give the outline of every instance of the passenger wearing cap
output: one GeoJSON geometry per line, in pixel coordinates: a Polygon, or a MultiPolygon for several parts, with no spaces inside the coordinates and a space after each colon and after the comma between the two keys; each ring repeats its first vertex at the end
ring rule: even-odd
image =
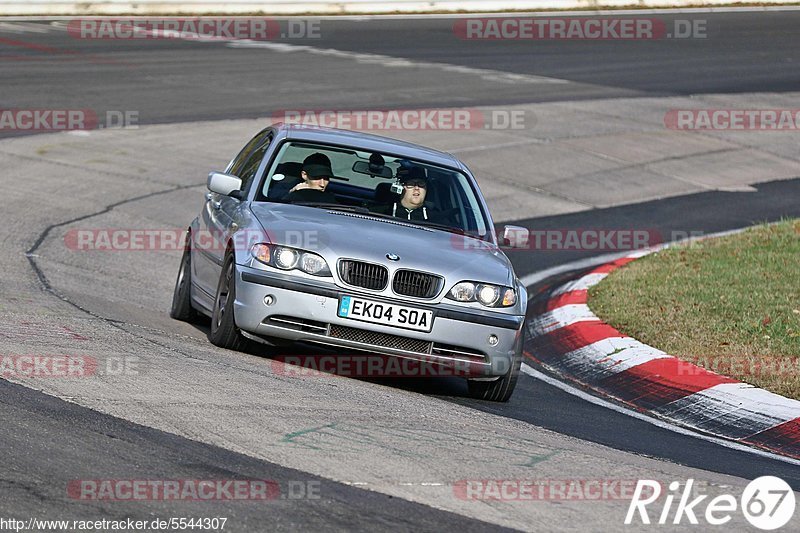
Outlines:
{"type": "Polygon", "coordinates": [[[332,166],[329,158],[324,154],[318,152],[307,156],[303,162],[301,174],[303,181],[292,188],[287,198],[288,201],[294,203],[339,203],[334,194],[326,190],[330,180],[333,176],[332,166]]]}
{"type": "Polygon", "coordinates": [[[438,214],[433,210],[430,204],[425,202],[427,191],[427,177],[423,168],[416,166],[398,169],[398,179],[403,188],[402,196],[399,200],[387,206],[382,206],[374,211],[409,220],[430,220],[438,214]]]}

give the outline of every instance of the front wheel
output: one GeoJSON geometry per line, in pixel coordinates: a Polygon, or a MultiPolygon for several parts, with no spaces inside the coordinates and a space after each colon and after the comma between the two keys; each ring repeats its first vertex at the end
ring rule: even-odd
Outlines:
{"type": "Polygon", "coordinates": [[[240,331],[236,326],[234,316],[234,304],[236,296],[235,289],[235,267],[233,255],[228,255],[224,262],[216,294],[211,322],[211,329],[209,335],[209,339],[214,345],[231,350],[243,350],[247,345],[247,339],[243,337],[240,331]]]}
{"type": "Polygon", "coordinates": [[[170,313],[170,316],[174,319],[192,323],[199,321],[199,314],[193,307],[191,303],[191,253],[188,244],[184,251],[181,261],[174,289],[170,313]]]}
{"type": "Polygon", "coordinates": [[[500,402],[507,402],[512,395],[516,385],[520,371],[522,360],[522,353],[524,342],[526,328],[524,326],[520,335],[519,343],[509,369],[504,375],[493,381],[468,380],[468,391],[470,397],[476,399],[500,402]]]}

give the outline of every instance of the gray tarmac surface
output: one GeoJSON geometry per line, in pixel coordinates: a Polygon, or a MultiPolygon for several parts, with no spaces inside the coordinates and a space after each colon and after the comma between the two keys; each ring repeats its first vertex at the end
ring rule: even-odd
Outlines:
{"type": "MultiPolygon", "coordinates": [[[[638,15],[662,20],[671,29],[676,19],[705,21],[705,38],[620,41],[587,41],[467,40],[457,37],[453,29],[456,18],[318,20],[318,38],[279,38],[265,43],[284,51],[269,53],[243,44],[151,39],[143,40],[73,39],[64,20],[56,22],[49,31],[41,32],[49,23],[20,23],[4,30],[0,50],[3,72],[2,105],[24,108],[92,108],[103,114],[105,110],[139,110],[141,124],[263,117],[275,110],[298,108],[357,109],[521,104],[535,102],[627,97],[795,91],[800,85],[800,71],[797,67],[797,12],[638,15]],[[300,46],[351,53],[350,59],[328,54],[299,54],[293,51],[300,46]],[[446,68],[422,67],[421,63],[450,66],[446,68]],[[527,82],[509,76],[533,76],[527,82]],[[478,75],[457,68],[486,71],[478,75]],[[551,83],[547,79],[563,80],[569,83],[551,83]]],[[[288,31],[287,21],[280,20],[282,31],[288,31]]]]}
{"type": "MultiPolygon", "coordinates": [[[[0,471],[4,491],[0,515],[17,517],[230,516],[230,529],[436,529],[440,524],[471,530],[498,526],[529,530],[613,530],[621,528],[628,500],[552,502],[463,500],[453,488],[464,479],[697,480],[710,491],[740,492],[748,479],[767,473],[783,477],[797,490],[800,485],[799,467],[681,436],[587,403],[524,375],[509,405],[494,405],[466,400],[462,382],[295,377],[263,355],[222,351],[207,343],[204,329],[172,321],[167,313],[180,251],[79,252],[65,245],[69,230],[92,228],[182,228],[201,209],[205,174],[224,165],[275,109],[455,106],[523,111],[532,120],[521,131],[397,132],[389,134],[454,152],[476,170],[496,220],[516,221],[532,228],[650,228],[662,234],[718,231],[800,212],[800,160],[796,155],[796,132],[683,133],[664,129],[664,112],[681,107],[791,107],[797,96],[795,33],[788,31],[797,14],[766,15],[707,15],[715,32],[702,42],[572,43],[465,43],[452,39],[452,20],[340,22],[312,49],[246,48],[188,41],[108,42],[76,41],[57,28],[43,33],[0,33],[4,75],[1,107],[137,109],[145,126],[138,129],[22,136],[0,142],[8,223],[0,236],[10,253],[0,256],[0,327],[4,354],[75,354],[96,358],[101,371],[88,378],[12,379],[3,382],[0,441],[9,454],[0,471]],[[65,493],[70,480],[83,479],[268,478],[280,483],[320,481],[321,499],[225,503],[72,501],[65,493]],[[78,54],[47,53],[6,41],[37,43],[78,54]],[[497,73],[529,76],[512,80],[497,73]],[[328,46],[343,53],[319,53],[328,46]],[[406,65],[387,56],[409,58],[406,65]]],[[[511,255],[520,276],[591,254],[549,250],[511,255]]],[[[747,529],[740,516],[731,528],[747,529]]]]}

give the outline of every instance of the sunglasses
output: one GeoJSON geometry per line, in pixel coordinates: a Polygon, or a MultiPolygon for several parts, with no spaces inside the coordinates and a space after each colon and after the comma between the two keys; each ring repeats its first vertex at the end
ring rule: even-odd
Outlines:
{"type": "Polygon", "coordinates": [[[427,185],[425,182],[417,181],[413,181],[411,182],[405,183],[404,186],[407,189],[412,189],[416,187],[423,189],[427,189],[427,185]]]}

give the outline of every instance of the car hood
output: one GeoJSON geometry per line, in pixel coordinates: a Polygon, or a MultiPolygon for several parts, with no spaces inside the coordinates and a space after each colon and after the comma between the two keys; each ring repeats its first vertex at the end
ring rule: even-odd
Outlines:
{"type": "Polygon", "coordinates": [[[405,223],[400,219],[382,219],[356,213],[276,203],[260,203],[251,205],[252,211],[272,242],[313,251],[323,256],[333,268],[338,258],[349,258],[384,264],[391,269],[406,268],[434,273],[444,276],[448,282],[471,280],[513,286],[514,278],[510,261],[494,244],[444,231],[405,223]],[[386,254],[400,256],[398,261],[390,261],[386,254]]]}

